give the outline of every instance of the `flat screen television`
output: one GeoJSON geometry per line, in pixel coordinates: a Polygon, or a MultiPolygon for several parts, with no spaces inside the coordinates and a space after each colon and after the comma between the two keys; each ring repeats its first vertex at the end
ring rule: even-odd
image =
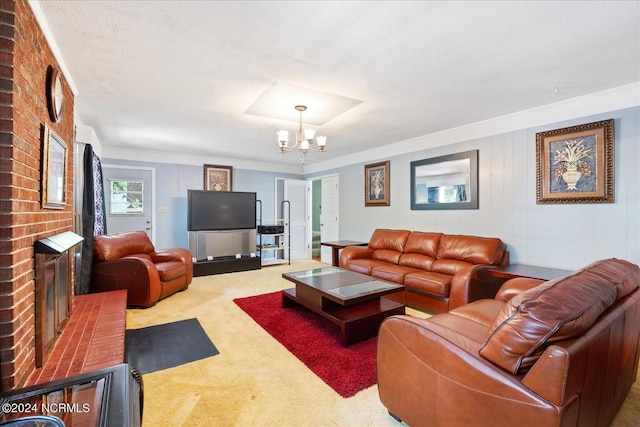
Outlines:
{"type": "Polygon", "coordinates": [[[256,229],[256,192],[248,192],[209,191],[201,190],[188,190],[188,231],[223,230],[246,229],[256,229]]]}

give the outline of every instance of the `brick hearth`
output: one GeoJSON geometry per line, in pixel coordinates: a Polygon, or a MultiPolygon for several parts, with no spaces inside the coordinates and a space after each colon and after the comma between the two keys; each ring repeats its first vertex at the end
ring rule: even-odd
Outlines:
{"type": "Polygon", "coordinates": [[[74,297],[72,314],[63,332],[58,339],[44,365],[33,372],[28,380],[26,386],[38,384],[100,369],[124,363],[124,351],[126,320],[126,291],[108,292],[78,296],[74,297]]]}

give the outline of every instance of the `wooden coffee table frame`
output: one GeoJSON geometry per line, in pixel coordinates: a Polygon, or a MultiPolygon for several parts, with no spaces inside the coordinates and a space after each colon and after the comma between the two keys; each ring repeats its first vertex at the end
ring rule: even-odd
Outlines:
{"type": "Polygon", "coordinates": [[[284,278],[296,284],[295,288],[286,289],[282,291],[282,307],[288,307],[298,304],[327,319],[340,327],[342,345],[347,346],[354,343],[377,335],[379,326],[385,318],[394,315],[405,314],[405,305],[385,298],[384,295],[402,291],[404,286],[394,284],[393,288],[377,291],[353,297],[344,298],[328,292],[329,290],[369,282],[381,282],[388,286],[388,283],[375,280],[369,276],[349,271],[343,271],[339,273],[313,277],[297,278],[292,275],[302,272],[282,274],[284,278]]]}

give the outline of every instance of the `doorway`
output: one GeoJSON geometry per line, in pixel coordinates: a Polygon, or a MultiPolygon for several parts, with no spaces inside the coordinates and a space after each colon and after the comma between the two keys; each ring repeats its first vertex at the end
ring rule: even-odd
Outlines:
{"type": "MultiPolygon", "coordinates": [[[[309,259],[309,246],[307,238],[307,232],[309,225],[308,219],[309,217],[307,207],[309,203],[308,199],[309,191],[309,182],[292,179],[286,179],[281,183],[283,184],[282,199],[277,197],[276,206],[280,206],[283,199],[289,201],[290,212],[281,212],[283,218],[289,217],[288,223],[284,226],[289,228],[284,232],[288,233],[291,253],[291,259],[309,259]]],[[[280,193],[276,191],[276,196],[280,193]]]]}
{"type": "Polygon", "coordinates": [[[155,230],[153,226],[155,219],[155,194],[154,190],[155,184],[155,168],[150,168],[115,165],[103,165],[103,176],[105,199],[106,223],[109,234],[144,230],[155,245],[155,230]]]}
{"type": "Polygon", "coordinates": [[[339,178],[337,174],[328,176],[316,178],[311,181],[311,225],[311,238],[313,259],[317,259],[325,263],[332,264],[332,251],[330,247],[321,246],[319,243],[339,240],[339,178]]]}

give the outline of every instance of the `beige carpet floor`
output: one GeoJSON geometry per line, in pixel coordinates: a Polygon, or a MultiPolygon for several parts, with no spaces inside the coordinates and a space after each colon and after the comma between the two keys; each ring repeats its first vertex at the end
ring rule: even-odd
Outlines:
{"type": "MultiPolygon", "coordinates": [[[[138,328],[196,317],[219,351],[219,355],[173,368],[144,375],[145,396],[143,426],[333,426],[366,427],[403,426],[390,417],[378,398],[377,386],[373,386],[346,400],[328,386],[258,325],[234,303],[232,299],[275,291],[290,287],[291,283],[281,277],[282,273],[326,266],[316,261],[295,261],[290,265],[270,266],[259,270],[193,278],[193,282],[187,291],[176,294],[147,309],[127,309],[127,328],[138,328]]],[[[637,381],[612,427],[638,427],[640,418],[640,385],[637,381]]],[[[407,310],[410,314],[423,317],[428,315],[414,310],[407,310]]]]}

